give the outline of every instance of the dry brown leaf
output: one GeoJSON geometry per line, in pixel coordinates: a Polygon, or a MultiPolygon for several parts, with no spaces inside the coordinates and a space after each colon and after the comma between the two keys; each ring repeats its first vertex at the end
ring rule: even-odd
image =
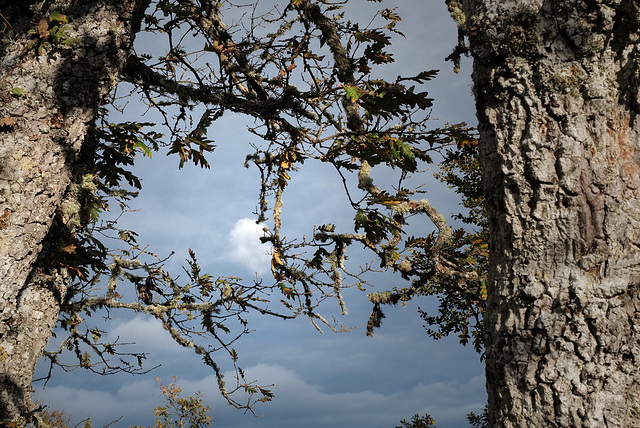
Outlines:
{"type": "Polygon", "coordinates": [[[9,127],[14,125],[18,122],[17,121],[16,119],[9,116],[7,116],[5,117],[0,119],[0,127],[5,127],[5,126],[9,127]]]}
{"type": "Polygon", "coordinates": [[[36,27],[37,30],[40,38],[42,39],[46,38],[50,35],[49,28],[49,23],[48,18],[44,17],[39,21],[39,22],[36,27]]]}

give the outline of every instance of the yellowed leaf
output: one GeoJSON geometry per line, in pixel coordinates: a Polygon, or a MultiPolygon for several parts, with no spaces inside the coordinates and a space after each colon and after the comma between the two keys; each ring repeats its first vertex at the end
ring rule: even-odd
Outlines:
{"type": "Polygon", "coordinates": [[[274,265],[279,266],[283,266],[284,264],[282,261],[282,260],[278,251],[276,250],[274,250],[272,256],[272,258],[274,265]]]}

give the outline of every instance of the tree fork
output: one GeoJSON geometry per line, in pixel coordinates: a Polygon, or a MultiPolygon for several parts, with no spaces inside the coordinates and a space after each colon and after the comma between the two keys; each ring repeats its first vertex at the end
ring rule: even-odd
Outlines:
{"type": "Polygon", "coordinates": [[[447,3],[453,14],[462,10],[467,20],[457,19],[468,35],[474,62],[473,74],[491,241],[490,281],[486,314],[486,366],[490,427],[557,427],[576,426],[607,427],[640,426],[640,347],[638,289],[640,282],[640,172],[639,162],[640,128],[638,113],[640,14],[637,3],[629,0],[592,1],[582,0],[467,0],[447,3]]]}
{"type": "Polygon", "coordinates": [[[35,366],[58,319],[61,304],[65,297],[68,274],[65,269],[50,262],[58,250],[51,239],[54,217],[69,218],[77,207],[68,191],[87,130],[93,122],[99,107],[115,84],[128,55],[149,0],[88,0],[66,1],[47,1],[47,8],[30,15],[25,6],[3,6],[3,15],[11,25],[10,41],[3,46],[0,59],[3,125],[1,129],[0,160],[0,211],[3,215],[0,231],[0,276],[3,282],[0,288],[0,421],[22,422],[32,409],[29,396],[35,366]],[[50,36],[54,19],[66,19],[63,41],[50,36]]]}

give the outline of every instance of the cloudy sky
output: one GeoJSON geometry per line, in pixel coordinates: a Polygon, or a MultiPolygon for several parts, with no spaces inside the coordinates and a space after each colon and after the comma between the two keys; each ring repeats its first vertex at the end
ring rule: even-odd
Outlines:
{"type": "MultiPolygon", "coordinates": [[[[370,308],[363,293],[349,290],[344,296],[350,313],[338,321],[356,328],[347,334],[319,333],[304,319],[287,321],[255,316],[250,319],[254,332],[242,339],[236,347],[248,379],[257,379],[262,384],[274,384],[275,401],[257,407],[260,418],[231,409],[218,394],[215,378],[193,353],[174,344],[156,321],[127,313],[118,314],[107,326],[110,337],[137,344],[134,349],[150,353],[148,367],[161,363],[161,367],[144,376],[118,375],[103,377],[80,371],[70,373],[56,372],[44,391],[36,385],[37,397],[54,408],[65,408],[77,421],[90,416],[98,427],[122,417],[113,427],[154,424],[153,409],[161,401],[154,376],[169,384],[174,374],[187,394],[201,389],[212,409],[216,427],[301,427],[314,428],[353,427],[392,428],[415,413],[431,413],[440,428],[465,427],[465,413],[481,410],[486,399],[482,366],[473,350],[459,345],[456,337],[435,342],[426,336],[416,308],[432,308],[435,302],[426,299],[388,310],[384,324],[371,339],[364,334],[370,308]]],[[[143,180],[143,192],[131,207],[139,210],[124,217],[121,225],[139,232],[139,240],[161,255],[177,252],[168,265],[177,272],[191,247],[195,250],[204,270],[215,276],[236,275],[247,279],[270,275],[268,249],[259,244],[260,227],[254,221],[258,194],[258,171],[243,168],[244,159],[255,139],[245,132],[246,123],[242,118],[226,117],[224,123],[212,125],[211,136],[218,146],[210,159],[211,171],[188,166],[178,171],[176,159],[157,154],[152,160],[141,159],[136,171],[143,180]]],[[[406,39],[397,41],[393,48],[396,61],[389,69],[389,76],[410,75],[428,69],[441,69],[440,76],[426,87],[435,101],[432,117],[435,126],[464,121],[474,124],[469,62],[464,63],[460,75],[452,74],[452,64],[443,62],[456,41],[455,25],[448,15],[443,0],[385,0],[382,4],[366,2],[369,9],[398,6],[406,39]]],[[[352,226],[354,214],[343,198],[338,177],[319,166],[299,173],[287,190],[285,220],[293,233],[310,233],[313,225],[330,222],[352,226]]],[[[429,200],[447,216],[459,211],[455,196],[425,172],[429,200]]],[[[389,275],[375,279],[381,288],[390,288],[396,279],[389,275]]],[[[141,112],[133,106],[128,115],[141,112]]],[[[124,120],[148,120],[130,116],[124,120]]],[[[223,359],[220,366],[231,368],[223,359]]]]}

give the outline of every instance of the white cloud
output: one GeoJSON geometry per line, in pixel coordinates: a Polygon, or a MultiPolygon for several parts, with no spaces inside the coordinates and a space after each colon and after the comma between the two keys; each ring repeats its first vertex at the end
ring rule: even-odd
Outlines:
{"type": "Polygon", "coordinates": [[[235,223],[229,234],[229,246],[230,250],[229,255],[230,260],[246,267],[259,274],[266,272],[269,266],[271,249],[269,245],[261,243],[260,238],[263,234],[263,225],[256,224],[254,220],[247,218],[242,218],[235,223]]]}

